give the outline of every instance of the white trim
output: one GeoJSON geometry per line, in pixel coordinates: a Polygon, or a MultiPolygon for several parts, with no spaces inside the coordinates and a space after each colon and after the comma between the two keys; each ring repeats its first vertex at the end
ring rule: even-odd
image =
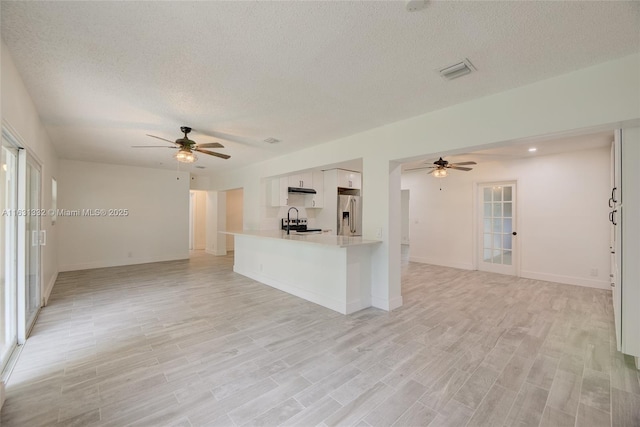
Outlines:
{"type": "Polygon", "coordinates": [[[0,381],[0,409],[1,409],[4,403],[5,399],[5,386],[3,381],[1,379],[0,381]]]}
{"type": "Polygon", "coordinates": [[[366,308],[371,307],[360,299],[357,300],[350,303],[346,304],[346,313],[344,314],[351,314],[359,311],[366,308]]]}
{"type": "Polygon", "coordinates": [[[386,311],[391,311],[402,306],[403,304],[403,296],[398,296],[390,300],[378,297],[372,296],[372,306],[386,311]]]}
{"type": "Polygon", "coordinates": [[[43,306],[47,306],[49,298],[56,281],[59,273],[58,271],[55,271],[45,289],[45,291],[43,295],[43,306]]]}
{"type": "Polygon", "coordinates": [[[348,314],[346,303],[308,290],[301,289],[293,285],[285,283],[271,277],[252,271],[245,271],[234,266],[233,271],[244,276],[282,291],[333,310],[343,314],[348,314]]]}
{"type": "Polygon", "coordinates": [[[415,262],[425,264],[429,264],[447,267],[460,269],[467,270],[475,270],[474,265],[470,263],[450,262],[446,260],[427,257],[414,257],[410,256],[409,259],[410,262],[415,262]]]}
{"type": "Polygon", "coordinates": [[[160,262],[182,260],[189,259],[189,254],[176,254],[177,255],[141,258],[126,258],[118,260],[97,261],[77,264],[63,265],[59,267],[59,271],[62,272],[100,268],[113,267],[160,262]]]}
{"type": "Polygon", "coordinates": [[[552,274],[529,271],[521,271],[521,277],[524,278],[557,283],[573,285],[593,288],[609,290],[611,289],[609,280],[600,280],[571,276],[567,276],[552,274]]]}

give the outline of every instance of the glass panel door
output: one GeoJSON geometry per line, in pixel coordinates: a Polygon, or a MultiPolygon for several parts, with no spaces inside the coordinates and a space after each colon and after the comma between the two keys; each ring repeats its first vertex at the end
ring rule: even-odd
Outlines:
{"type": "Polygon", "coordinates": [[[0,196],[0,248],[0,372],[3,370],[17,342],[17,291],[18,287],[17,272],[17,207],[18,150],[3,138],[2,141],[0,167],[0,186],[2,190],[0,196]]]}
{"type": "Polygon", "coordinates": [[[479,197],[481,206],[480,211],[479,270],[516,275],[514,251],[515,247],[515,183],[500,183],[502,184],[483,185],[479,187],[480,192],[479,197]]]}
{"type": "MultiPolygon", "coordinates": [[[[41,237],[40,218],[39,214],[29,214],[25,216],[26,233],[25,238],[25,274],[26,330],[27,334],[31,327],[41,306],[40,301],[40,264],[41,253],[40,248],[42,236],[41,237]]],[[[40,190],[41,176],[39,166],[29,157],[27,157],[26,168],[26,193],[25,208],[27,213],[32,212],[37,212],[40,208],[40,190]]]]}

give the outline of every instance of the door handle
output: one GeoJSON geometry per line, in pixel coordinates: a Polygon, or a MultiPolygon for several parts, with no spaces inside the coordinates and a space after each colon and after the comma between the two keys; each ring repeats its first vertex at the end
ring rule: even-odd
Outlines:
{"type": "Polygon", "coordinates": [[[32,233],[32,246],[38,246],[39,244],[38,234],[39,232],[35,230],[33,230],[32,233]]]}
{"type": "Polygon", "coordinates": [[[609,219],[611,223],[615,226],[617,225],[617,222],[615,220],[615,215],[617,211],[615,209],[609,213],[609,219]]]}
{"type": "Polygon", "coordinates": [[[41,236],[39,244],[42,246],[46,246],[46,230],[40,230],[41,236]]]}
{"type": "MultiPolygon", "coordinates": [[[[611,199],[613,203],[617,203],[616,196],[617,187],[612,188],[611,199]]],[[[612,205],[611,207],[613,207],[612,205]]]]}
{"type": "Polygon", "coordinates": [[[609,208],[613,208],[614,207],[612,203],[614,203],[613,197],[611,197],[608,202],[609,208]]]}
{"type": "Polygon", "coordinates": [[[517,234],[517,232],[513,231],[512,234],[514,236],[518,235],[517,234]]]}

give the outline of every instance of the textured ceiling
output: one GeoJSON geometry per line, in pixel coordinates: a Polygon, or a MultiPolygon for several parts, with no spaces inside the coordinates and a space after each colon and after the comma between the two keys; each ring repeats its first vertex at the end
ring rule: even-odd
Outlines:
{"type": "Polygon", "coordinates": [[[233,168],[465,101],[640,51],[640,3],[632,2],[432,2],[422,11],[409,13],[401,2],[16,2],[1,1],[1,33],[32,96],[59,154],[64,158],[174,168],[170,150],[132,149],[131,145],[158,145],[146,132],[170,139],[179,138],[179,125],[187,125],[219,138],[194,133],[191,138],[199,142],[221,141],[233,159],[227,161],[203,155],[197,164],[215,170],[233,168]],[[458,80],[444,81],[434,70],[468,57],[479,71],[458,80]],[[272,146],[261,141],[270,136],[283,141],[272,146]]]}

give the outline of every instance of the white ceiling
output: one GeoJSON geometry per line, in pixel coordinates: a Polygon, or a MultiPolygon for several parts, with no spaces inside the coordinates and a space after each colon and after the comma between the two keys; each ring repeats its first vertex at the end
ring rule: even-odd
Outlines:
{"type": "Polygon", "coordinates": [[[482,96],[512,88],[640,51],[640,2],[430,2],[423,11],[408,13],[403,2],[380,1],[306,2],[17,2],[1,1],[1,32],[61,158],[175,168],[171,150],[131,149],[131,145],[159,145],[146,132],[170,139],[178,139],[180,125],[187,125],[219,138],[194,133],[190,136],[198,142],[222,141],[231,161],[201,155],[197,164],[214,171],[237,167],[482,96]],[[468,57],[479,71],[458,80],[444,81],[435,70],[468,57]],[[272,146],[261,141],[270,136],[283,141],[272,146]]]}

